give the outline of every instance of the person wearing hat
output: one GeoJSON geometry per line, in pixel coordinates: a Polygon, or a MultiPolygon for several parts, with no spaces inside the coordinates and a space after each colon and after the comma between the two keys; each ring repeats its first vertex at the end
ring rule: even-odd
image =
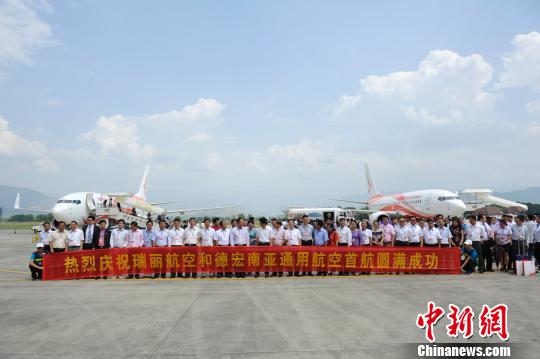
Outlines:
{"type": "Polygon", "coordinates": [[[461,271],[464,273],[469,274],[473,273],[476,266],[478,256],[476,251],[473,247],[473,243],[471,239],[467,239],[464,243],[462,250],[461,263],[461,271]]]}
{"type": "Polygon", "coordinates": [[[31,274],[32,280],[42,280],[42,273],[43,267],[42,262],[44,254],[44,244],[40,242],[36,244],[36,251],[32,253],[30,258],[29,267],[31,274]]]}

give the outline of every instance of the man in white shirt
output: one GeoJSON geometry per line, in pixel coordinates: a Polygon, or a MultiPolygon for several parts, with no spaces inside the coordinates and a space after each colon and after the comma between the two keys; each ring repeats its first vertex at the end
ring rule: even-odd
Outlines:
{"type": "MultiPolygon", "coordinates": [[[[203,227],[199,231],[199,246],[205,247],[209,247],[214,246],[215,231],[210,225],[210,220],[209,218],[205,218],[203,222],[203,227]]],[[[210,278],[214,278],[215,277],[215,273],[211,272],[212,273],[209,273],[210,278]]],[[[202,272],[200,277],[204,278],[206,277],[206,273],[202,272]]]]}
{"type": "Polygon", "coordinates": [[[475,215],[469,215],[469,225],[467,225],[465,232],[467,240],[471,240],[473,247],[477,253],[477,261],[478,265],[479,273],[483,273],[485,270],[484,263],[483,250],[483,242],[486,238],[486,234],[484,226],[476,221],[477,219],[475,215]]]}
{"type": "Polygon", "coordinates": [[[536,215],[536,225],[533,232],[533,240],[534,254],[537,271],[540,270],[540,215],[536,215]]]}
{"type": "MultiPolygon", "coordinates": [[[[274,246],[280,246],[284,244],[285,231],[282,226],[281,222],[276,220],[276,221],[272,220],[274,223],[274,227],[272,228],[271,245],[274,246]]],[[[272,275],[273,277],[277,276],[282,277],[284,273],[280,272],[279,273],[273,272],[272,275]]]]}
{"type": "Polygon", "coordinates": [[[528,259],[531,260],[532,258],[533,253],[534,249],[534,231],[536,227],[535,215],[529,215],[527,216],[527,220],[525,223],[526,228],[527,226],[527,231],[528,237],[527,235],[528,255],[528,259]]]}
{"type": "MultiPolygon", "coordinates": [[[[347,227],[345,218],[341,218],[339,222],[340,224],[336,231],[338,235],[338,246],[352,246],[352,233],[349,227],[347,227]]],[[[340,270],[339,275],[349,275],[350,273],[351,272],[345,271],[341,271],[340,270]]]]}
{"type": "Polygon", "coordinates": [[[124,228],[125,224],[125,223],[123,219],[119,219],[117,223],[118,227],[111,232],[111,237],[110,242],[111,248],[123,248],[127,247],[127,237],[128,231],[124,228]]]}
{"type": "MultiPolygon", "coordinates": [[[[249,246],[249,231],[245,226],[245,222],[243,218],[239,218],[236,223],[236,227],[232,229],[231,234],[230,232],[232,242],[234,243],[234,246],[249,246]]],[[[246,278],[246,272],[236,272],[236,278],[246,278]]]]}
{"type": "MultiPolygon", "coordinates": [[[[154,239],[154,247],[166,247],[170,246],[169,232],[166,228],[166,222],[164,219],[160,219],[158,225],[159,229],[155,231],[153,235],[154,239]]],[[[154,278],[162,277],[160,278],[166,278],[166,272],[162,272],[160,273],[154,273],[154,278]]],[[[171,277],[173,274],[171,272],[171,277]]],[[[175,274],[176,277],[176,273],[175,274]]]]}
{"type": "MultiPolygon", "coordinates": [[[[138,225],[136,221],[132,221],[130,225],[130,229],[127,234],[126,239],[127,244],[126,247],[129,248],[141,248],[144,243],[144,238],[143,231],[139,230],[138,225]]],[[[140,276],[138,272],[134,274],[129,274],[127,279],[131,279],[134,277],[139,280],[140,276]]],[[[137,269],[140,270],[140,268],[137,269]]]]}
{"type": "MultiPolygon", "coordinates": [[[[285,244],[288,246],[300,246],[301,241],[302,239],[302,235],[300,231],[295,227],[295,222],[292,218],[287,221],[287,229],[285,232],[285,244]]],[[[294,271],[294,276],[299,276],[300,271],[294,271]]],[[[289,272],[287,276],[290,277],[293,275],[293,272],[289,272]]]]}
{"type": "Polygon", "coordinates": [[[441,239],[440,240],[440,247],[444,247],[449,248],[453,246],[454,246],[454,242],[452,240],[453,237],[448,227],[444,225],[444,221],[441,217],[437,222],[438,226],[437,229],[439,230],[441,239]]]}
{"type": "MultiPolygon", "coordinates": [[[[267,218],[263,217],[259,219],[260,228],[258,228],[257,233],[256,242],[258,246],[269,246],[270,244],[271,239],[272,235],[272,229],[268,227],[268,222],[267,218]]],[[[269,272],[265,272],[265,278],[269,277],[269,272]]],[[[260,276],[258,272],[254,274],[256,278],[260,276]]]]}
{"type": "Polygon", "coordinates": [[[398,220],[398,225],[394,226],[395,236],[395,242],[394,242],[396,246],[407,246],[409,245],[408,232],[409,232],[407,228],[405,223],[405,219],[401,216],[398,220]]]}
{"type": "Polygon", "coordinates": [[[76,221],[72,221],[70,224],[70,229],[67,234],[68,240],[68,251],[76,251],[81,249],[84,241],[84,234],[82,230],[78,228],[77,229],[78,225],[76,221]]]}
{"type": "MultiPolygon", "coordinates": [[[[173,221],[173,228],[168,229],[168,241],[171,247],[176,247],[183,246],[184,242],[185,230],[181,226],[181,219],[176,217],[173,221]]],[[[170,278],[174,278],[176,277],[181,278],[185,276],[180,272],[170,272],[170,278]]]]}
{"type": "MultiPolygon", "coordinates": [[[[227,226],[225,224],[223,220],[219,221],[219,229],[215,231],[214,235],[214,239],[217,246],[223,247],[228,246],[233,246],[235,245],[231,242],[230,235],[230,229],[225,227],[227,226]]],[[[222,278],[224,276],[230,278],[232,277],[232,273],[228,272],[218,272],[217,275],[218,278],[222,278]]]]}
{"type": "Polygon", "coordinates": [[[51,241],[53,231],[51,231],[50,227],[50,223],[46,220],[43,224],[43,231],[39,232],[38,236],[39,238],[39,243],[43,243],[43,252],[47,254],[51,253],[50,252],[50,239],[51,241]]]}
{"type": "Polygon", "coordinates": [[[417,219],[413,216],[410,221],[410,225],[408,229],[407,236],[408,236],[409,246],[414,246],[416,247],[423,246],[424,237],[423,236],[424,232],[422,228],[417,224],[417,219]]]}
{"type": "Polygon", "coordinates": [[[313,235],[314,227],[309,222],[309,218],[307,215],[303,215],[302,220],[302,224],[301,224],[297,227],[301,234],[301,245],[304,246],[312,246],[313,244],[313,235]]]}
{"type": "Polygon", "coordinates": [[[424,236],[424,246],[427,247],[439,247],[440,245],[441,236],[440,231],[436,228],[434,226],[434,221],[430,219],[428,222],[428,227],[426,231],[425,229],[424,236]]]}
{"type": "Polygon", "coordinates": [[[65,229],[65,221],[58,221],[58,229],[51,234],[51,238],[49,243],[50,247],[51,253],[60,253],[65,251],[67,247],[68,240],[67,236],[67,232],[65,229]]]}
{"type": "Polygon", "coordinates": [[[345,218],[341,218],[340,221],[340,225],[337,229],[338,237],[338,246],[352,246],[352,233],[349,227],[346,226],[346,222],[345,218]]]}
{"type": "MultiPolygon", "coordinates": [[[[199,237],[199,232],[200,230],[194,217],[189,219],[189,223],[188,227],[184,231],[184,246],[192,247],[197,246],[199,237]]],[[[190,269],[186,269],[185,278],[189,278],[190,276],[195,279],[197,278],[197,274],[196,270],[190,269]]]]}
{"type": "Polygon", "coordinates": [[[516,270],[515,263],[519,256],[524,257],[527,253],[527,242],[528,234],[527,227],[524,223],[526,217],[521,215],[516,217],[515,224],[511,227],[512,233],[512,246],[513,250],[512,257],[511,261],[513,265],[514,271],[516,270]]]}

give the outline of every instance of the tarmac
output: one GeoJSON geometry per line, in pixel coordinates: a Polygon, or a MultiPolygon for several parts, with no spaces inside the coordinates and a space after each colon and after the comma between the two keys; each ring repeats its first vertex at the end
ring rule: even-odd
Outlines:
{"type": "Polygon", "coordinates": [[[540,347],[540,283],[538,278],[520,278],[501,272],[467,275],[379,275],[317,278],[177,279],[30,281],[27,264],[33,248],[30,232],[0,231],[0,358],[44,357],[49,358],[399,358],[416,357],[417,344],[426,342],[424,331],[415,325],[418,314],[425,312],[429,300],[446,309],[452,303],[461,306],[470,305],[475,312],[475,335],[469,340],[446,337],[446,320],[442,319],[435,328],[437,343],[501,343],[498,337],[482,338],[478,336],[477,319],[483,304],[494,305],[502,302],[509,306],[508,324],[511,349],[525,349],[523,357],[537,357],[540,347]]]}

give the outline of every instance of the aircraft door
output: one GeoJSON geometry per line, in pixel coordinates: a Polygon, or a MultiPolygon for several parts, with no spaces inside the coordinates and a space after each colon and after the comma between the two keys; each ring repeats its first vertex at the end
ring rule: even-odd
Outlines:
{"type": "Polygon", "coordinates": [[[86,196],[86,203],[87,207],[90,211],[94,211],[96,207],[96,205],[93,197],[93,193],[87,193],[86,196]]]}

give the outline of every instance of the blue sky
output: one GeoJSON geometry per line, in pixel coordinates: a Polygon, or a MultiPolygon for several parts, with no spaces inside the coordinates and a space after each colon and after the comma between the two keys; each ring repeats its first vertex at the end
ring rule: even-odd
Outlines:
{"type": "Polygon", "coordinates": [[[151,194],[158,200],[179,196],[194,205],[218,205],[228,201],[242,202],[248,211],[273,212],[284,206],[329,204],[326,198],[347,195],[364,196],[365,188],[361,163],[368,161],[380,189],[403,191],[426,187],[443,188],[484,187],[496,189],[521,188],[540,184],[540,168],[533,168],[524,176],[511,173],[514,160],[527,165],[540,137],[540,3],[534,1],[405,1],[270,1],[198,2],[66,1],[58,2],[10,0],[0,2],[0,140],[7,145],[0,152],[0,165],[11,170],[0,173],[0,183],[26,186],[55,195],[78,190],[134,190],[147,160],[151,166],[151,194]],[[509,166],[499,168],[496,158],[509,166]]]}

